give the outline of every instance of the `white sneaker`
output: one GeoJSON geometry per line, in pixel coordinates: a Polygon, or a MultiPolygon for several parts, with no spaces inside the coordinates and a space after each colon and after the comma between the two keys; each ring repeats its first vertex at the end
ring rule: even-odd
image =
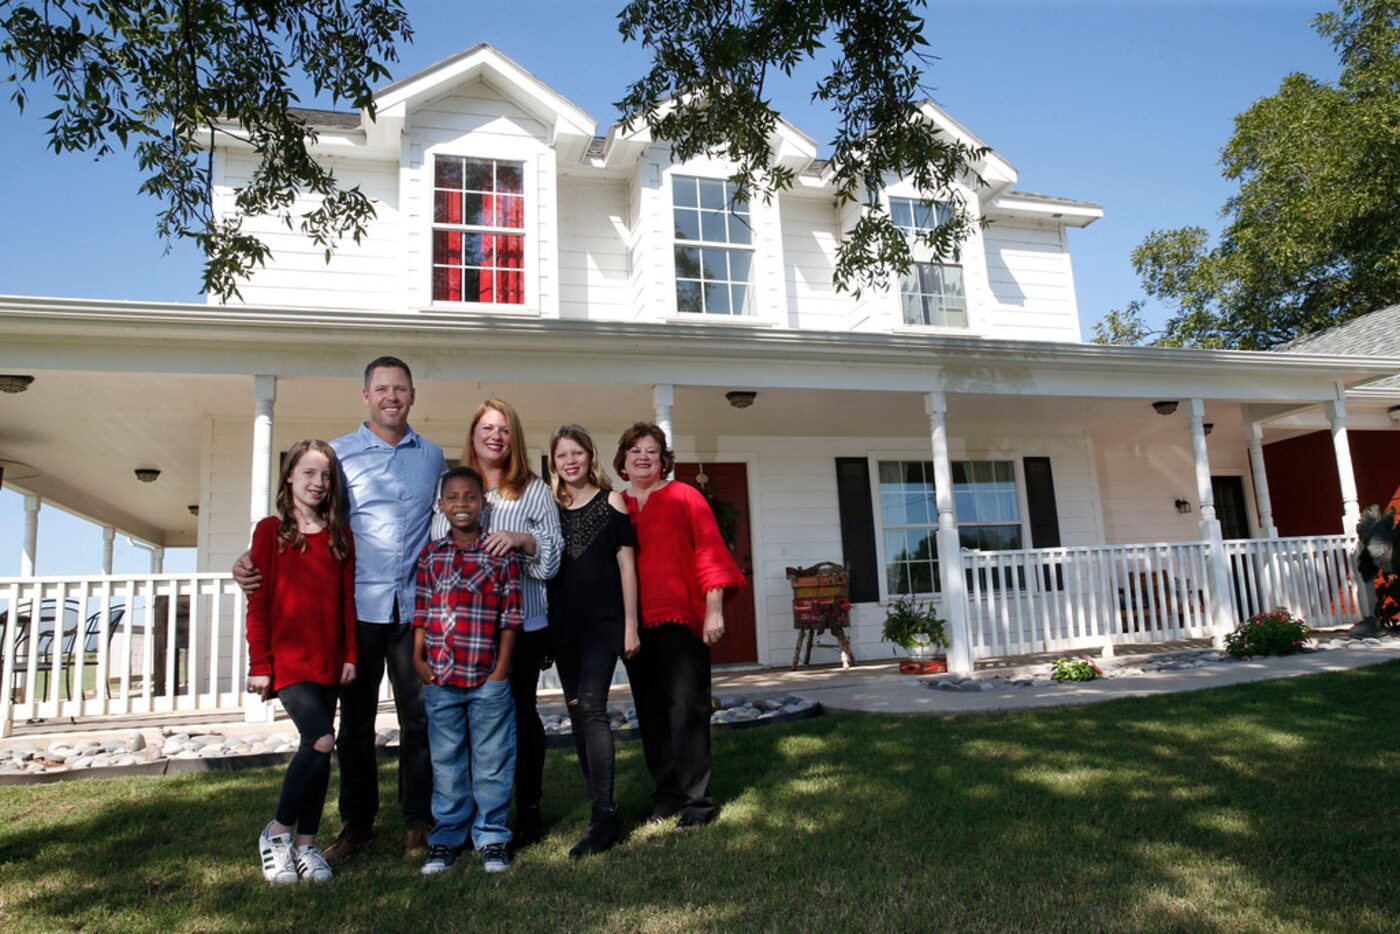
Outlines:
{"type": "Polygon", "coordinates": [[[259,838],[259,849],[264,877],[271,884],[295,884],[298,880],[298,873],[294,865],[291,834],[270,834],[271,822],[264,829],[259,838]]]}
{"type": "Polygon", "coordinates": [[[318,883],[330,882],[333,878],[334,874],[322,851],[314,845],[294,846],[294,859],[296,872],[302,881],[308,881],[318,883]]]}

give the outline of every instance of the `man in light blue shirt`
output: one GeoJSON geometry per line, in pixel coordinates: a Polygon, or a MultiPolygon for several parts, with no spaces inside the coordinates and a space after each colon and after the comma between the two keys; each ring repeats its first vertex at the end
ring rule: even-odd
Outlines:
{"type": "MultiPolygon", "coordinates": [[[[431,769],[421,682],[412,665],[415,574],[418,557],[428,540],[435,486],[447,467],[441,448],[413,432],[407,418],[415,397],[409,365],[394,357],[379,357],[366,367],[363,395],[369,418],[359,429],[332,442],[343,472],[356,557],[355,584],[359,662],[357,679],[342,689],[338,745],[341,782],[339,808],[343,828],[325,855],[334,863],[342,862],[369,842],[379,803],[375,730],[380,682],[387,667],[400,728],[399,769],[399,800],[407,830],[407,851],[426,850],[431,814],[431,769]]],[[[244,555],[233,570],[241,585],[257,584],[257,571],[244,555]]]]}

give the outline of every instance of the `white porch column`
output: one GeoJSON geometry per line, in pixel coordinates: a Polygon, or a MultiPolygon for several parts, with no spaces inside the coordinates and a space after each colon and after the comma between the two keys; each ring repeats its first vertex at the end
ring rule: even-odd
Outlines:
{"type": "Polygon", "coordinates": [[[935,483],[935,495],[938,514],[938,528],[936,538],[943,610],[947,617],[950,642],[947,661],[949,672],[970,673],[974,668],[961,551],[956,519],[950,458],[948,448],[946,422],[947,400],[944,392],[930,392],[925,395],[925,408],[929,416],[935,483]]]}
{"type": "Polygon", "coordinates": [[[1208,544],[1209,554],[1208,572],[1211,585],[1210,611],[1215,630],[1215,643],[1223,647],[1225,634],[1233,630],[1234,626],[1229,563],[1225,551],[1222,529],[1215,510],[1206,437],[1204,429],[1204,404],[1201,398],[1187,399],[1187,411],[1192,441],[1200,511],[1199,529],[1202,540],[1208,544]]]}
{"type": "Polygon", "coordinates": [[[107,575],[112,574],[114,559],[114,544],[117,530],[111,526],[103,526],[102,572],[107,575]]]}
{"type": "Polygon", "coordinates": [[[1266,538],[1278,538],[1278,530],[1274,522],[1271,500],[1262,448],[1262,432],[1260,423],[1246,418],[1244,429],[1251,464],[1262,536],[1266,538]]]}
{"type": "Polygon", "coordinates": [[[149,568],[151,574],[163,574],[163,562],[165,550],[164,546],[151,543],[150,550],[149,568]]]}
{"type": "Polygon", "coordinates": [[[42,499],[37,494],[23,494],[24,529],[21,558],[20,577],[34,576],[36,569],[38,522],[42,499]]]}
{"type": "MultiPolygon", "coordinates": [[[[272,473],[274,468],[272,442],[277,383],[276,376],[258,374],[254,379],[255,411],[251,465],[250,527],[272,512],[272,473]]],[[[255,694],[244,693],[244,720],[249,723],[270,723],[273,719],[273,707],[255,694]]]]}
{"type": "Polygon", "coordinates": [[[1360,517],[1359,500],[1346,426],[1346,411],[1342,388],[1338,387],[1338,396],[1324,404],[1325,413],[1329,421],[1342,497],[1343,513],[1341,521],[1343,534],[1354,535],[1360,517]]]}
{"type": "Polygon", "coordinates": [[[271,493],[273,419],[276,397],[277,381],[275,376],[254,376],[255,409],[251,469],[250,526],[270,514],[272,508],[271,493]]]}
{"type": "Polygon", "coordinates": [[[653,398],[656,424],[661,428],[667,440],[668,447],[675,452],[675,438],[673,426],[674,386],[670,384],[656,384],[653,388],[653,398]]]}

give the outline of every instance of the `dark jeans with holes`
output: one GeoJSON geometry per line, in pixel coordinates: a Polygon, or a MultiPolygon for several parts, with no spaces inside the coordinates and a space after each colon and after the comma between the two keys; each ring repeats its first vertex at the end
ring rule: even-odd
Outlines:
{"type": "Polygon", "coordinates": [[[607,638],[585,638],[556,648],[556,664],[572,725],[574,743],[594,813],[614,809],[614,739],[608,714],[608,692],[619,656],[607,638]]]}
{"type": "Polygon", "coordinates": [[[317,833],[326,797],[330,772],[330,751],[321,752],[314,745],[321,737],[333,736],[333,722],[339,686],[299,682],[282,687],[276,694],[301,735],[299,746],[286,772],[275,818],[281,824],[295,827],[298,834],[312,836],[317,833]]]}

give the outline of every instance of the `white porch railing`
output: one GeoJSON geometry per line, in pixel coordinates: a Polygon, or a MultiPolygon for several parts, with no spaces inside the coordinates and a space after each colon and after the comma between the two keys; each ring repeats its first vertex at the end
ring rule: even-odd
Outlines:
{"type": "Polygon", "coordinates": [[[242,709],[246,658],[244,599],[228,574],[144,575],[0,579],[0,653],[3,657],[0,731],[7,732],[13,721],[142,713],[242,709]]]}
{"type": "Polygon", "coordinates": [[[1102,648],[1111,653],[1116,645],[1210,637],[1217,605],[1232,622],[1282,605],[1315,627],[1342,625],[1360,616],[1350,568],[1351,539],[1340,536],[1230,541],[1224,547],[1231,571],[1228,594],[1215,594],[1209,571],[1210,545],[1205,542],[1168,543],[1033,549],[995,552],[965,551],[961,555],[967,582],[969,628],[974,658],[1102,648]]]}
{"type": "Polygon", "coordinates": [[[1225,543],[1234,589],[1234,610],[1241,619],[1282,606],[1315,628],[1345,625],[1356,621],[1362,614],[1352,560],[1356,542],[1354,537],[1338,535],[1322,537],[1232,540],[1225,543]]]}

